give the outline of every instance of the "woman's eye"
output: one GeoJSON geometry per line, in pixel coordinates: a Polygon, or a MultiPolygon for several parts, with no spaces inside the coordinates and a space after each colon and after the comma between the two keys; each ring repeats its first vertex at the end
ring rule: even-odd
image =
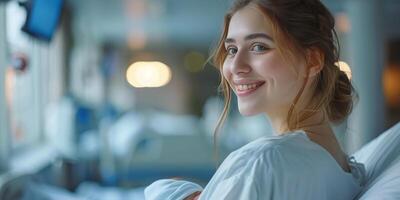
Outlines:
{"type": "Polygon", "coordinates": [[[255,44],[251,49],[253,50],[251,51],[262,52],[268,50],[269,48],[264,46],[264,45],[259,44],[255,44]]]}
{"type": "Polygon", "coordinates": [[[236,48],[232,47],[228,47],[227,50],[228,55],[232,55],[236,54],[237,50],[236,48]]]}

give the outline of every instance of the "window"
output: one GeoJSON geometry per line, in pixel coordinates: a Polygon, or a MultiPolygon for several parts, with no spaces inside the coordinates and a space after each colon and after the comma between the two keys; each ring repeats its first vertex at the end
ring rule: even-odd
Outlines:
{"type": "Polygon", "coordinates": [[[45,120],[45,112],[47,107],[52,101],[56,101],[63,95],[65,82],[64,73],[65,66],[64,37],[62,26],[59,27],[50,43],[37,40],[22,32],[21,28],[26,18],[26,12],[23,8],[19,6],[17,1],[11,1],[7,3],[0,4],[0,20],[0,42],[1,48],[0,52],[1,60],[0,72],[1,76],[0,81],[0,138],[0,152],[1,158],[0,163],[5,163],[12,156],[35,146],[40,145],[47,141],[44,134],[45,120]],[[22,57],[26,58],[28,64],[26,70],[22,70],[11,67],[12,57],[22,57]]]}
{"type": "Polygon", "coordinates": [[[43,67],[40,59],[42,50],[37,42],[20,31],[26,16],[26,12],[15,2],[9,2],[6,8],[6,29],[7,41],[10,53],[9,60],[13,57],[26,57],[28,68],[25,70],[17,70],[8,65],[5,70],[5,90],[6,104],[8,109],[9,137],[12,151],[26,147],[39,141],[41,128],[41,103],[42,93],[40,81],[43,75],[41,73],[43,67]]]}
{"type": "Polygon", "coordinates": [[[7,154],[8,154],[7,150],[8,138],[7,139],[8,126],[7,128],[8,123],[6,119],[7,113],[6,114],[5,89],[4,83],[5,79],[5,73],[7,53],[7,47],[5,27],[6,26],[5,19],[5,4],[0,4],[0,46],[3,48],[0,48],[0,171],[2,171],[6,168],[7,154]]]}

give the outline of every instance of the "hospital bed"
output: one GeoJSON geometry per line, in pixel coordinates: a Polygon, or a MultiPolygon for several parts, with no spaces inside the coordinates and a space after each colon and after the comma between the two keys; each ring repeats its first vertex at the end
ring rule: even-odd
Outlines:
{"type": "MultiPolygon", "coordinates": [[[[395,200],[400,199],[400,122],[364,146],[353,155],[357,161],[364,164],[366,172],[365,184],[356,199],[367,200],[383,199],[386,200],[395,200]]],[[[157,152],[158,157],[151,157],[154,158],[160,158],[160,163],[163,163],[163,159],[169,159],[163,157],[164,153],[171,155],[169,151],[173,151],[172,155],[181,151],[172,140],[178,138],[163,139],[151,136],[146,138],[148,144],[159,145],[157,152]]],[[[25,185],[20,182],[27,181],[27,177],[20,177],[17,179],[11,180],[0,189],[0,200],[10,200],[10,192],[23,192],[24,186],[25,185]]],[[[83,199],[89,199],[83,196],[69,194],[68,199],[74,200],[83,199]]],[[[105,193],[114,189],[109,189],[98,187],[99,191],[98,197],[104,196],[105,193]]],[[[143,198],[142,192],[143,188],[135,189],[136,195],[139,195],[138,200],[143,198]]],[[[142,140],[138,140],[138,148],[142,148],[141,146],[143,142],[142,140]]],[[[195,138],[180,138],[183,140],[190,140],[195,138]]],[[[189,144],[196,144],[188,141],[181,141],[189,144]]],[[[52,190],[61,194],[63,192],[59,190],[52,190]]],[[[49,199],[58,199],[56,198],[46,198],[49,199]]],[[[47,191],[52,191],[47,188],[47,191]]]]}

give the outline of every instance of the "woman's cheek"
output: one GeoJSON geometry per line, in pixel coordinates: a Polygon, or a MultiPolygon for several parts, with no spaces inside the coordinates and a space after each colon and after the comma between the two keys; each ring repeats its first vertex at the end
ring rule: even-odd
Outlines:
{"type": "Polygon", "coordinates": [[[227,62],[224,62],[223,66],[222,67],[222,75],[223,75],[225,79],[229,80],[230,75],[230,71],[228,66],[229,66],[227,62]]]}
{"type": "Polygon", "coordinates": [[[259,64],[260,66],[264,66],[263,67],[261,70],[261,74],[262,72],[263,76],[271,78],[278,80],[287,81],[292,81],[297,78],[296,77],[295,72],[288,66],[283,63],[275,61],[276,60],[269,60],[259,64]]]}

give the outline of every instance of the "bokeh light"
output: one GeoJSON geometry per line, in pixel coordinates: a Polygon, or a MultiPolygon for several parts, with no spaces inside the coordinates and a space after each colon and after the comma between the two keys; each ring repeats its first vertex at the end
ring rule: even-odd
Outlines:
{"type": "Polygon", "coordinates": [[[347,63],[343,61],[338,61],[340,62],[336,62],[335,65],[339,67],[341,71],[345,72],[345,73],[349,79],[350,81],[352,77],[351,67],[350,69],[350,67],[347,63]]]}
{"type": "Polygon", "coordinates": [[[184,56],[184,65],[186,69],[190,72],[194,73],[198,72],[202,70],[205,63],[205,56],[202,54],[198,52],[193,52],[190,52],[184,56]]]}
{"type": "Polygon", "coordinates": [[[164,63],[155,61],[156,62],[136,62],[129,66],[126,73],[126,77],[129,84],[130,84],[134,87],[140,88],[147,87],[161,87],[169,83],[172,77],[171,71],[169,67],[164,63]]]}

